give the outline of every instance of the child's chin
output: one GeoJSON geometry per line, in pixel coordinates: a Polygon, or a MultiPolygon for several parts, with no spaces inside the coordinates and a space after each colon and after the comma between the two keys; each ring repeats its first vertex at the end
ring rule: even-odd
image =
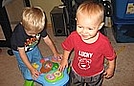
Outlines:
{"type": "Polygon", "coordinates": [[[82,40],[89,40],[91,38],[89,37],[82,37],[82,40]]]}

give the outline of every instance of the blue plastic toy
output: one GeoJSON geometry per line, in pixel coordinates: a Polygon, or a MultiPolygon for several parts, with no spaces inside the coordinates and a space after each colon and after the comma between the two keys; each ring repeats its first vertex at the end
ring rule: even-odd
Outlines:
{"type": "Polygon", "coordinates": [[[54,57],[50,56],[49,57],[45,57],[39,61],[34,63],[33,64],[33,68],[34,66],[37,70],[41,72],[40,76],[35,80],[32,79],[31,75],[29,70],[26,70],[25,73],[25,77],[24,77],[26,80],[24,86],[33,86],[33,82],[32,81],[36,82],[42,85],[43,86],[66,86],[67,82],[68,84],[69,78],[68,73],[66,68],[63,72],[58,71],[59,64],[60,60],[54,57]]]}

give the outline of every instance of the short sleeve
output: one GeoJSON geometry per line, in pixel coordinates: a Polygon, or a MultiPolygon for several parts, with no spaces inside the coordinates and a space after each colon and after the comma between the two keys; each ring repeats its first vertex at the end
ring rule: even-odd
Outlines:
{"type": "Polygon", "coordinates": [[[24,47],[25,39],[26,35],[22,26],[20,25],[22,24],[18,24],[15,28],[14,35],[14,39],[16,40],[15,44],[16,42],[17,47],[24,47]]]}
{"type": "Polygon", "coordinates": [[[48,35],[46,29],[45,28],[40,32],[42,33],[40,33],[42,37],[46,37],[48,35]]]}
{"type": "Polygon", "coordinates": [[[71,35],[70,35],[66,38],[62,44],[62,48],[65,50],[70,51],[74,48],[74,37],[72,33],[71,35]]]}
{"type": "Polygon", "coordinates": [[[108,60],[112,60],[116,58],[116,54],[115,51],[112,46],[110,41],[107,41],[107,43],[105,43],[104,55],[108,60]]]}

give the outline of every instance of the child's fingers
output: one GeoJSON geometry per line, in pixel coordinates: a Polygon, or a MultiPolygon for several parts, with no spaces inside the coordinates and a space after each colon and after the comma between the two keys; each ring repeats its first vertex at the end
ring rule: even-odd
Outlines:
{"type": "Polygon", "coordinates": [[[32,76],[34,80],[37,79],[40,74],[41,73],[37,72],[36,73],[32,75],[32,76]]]}
{"type": "Polygon", "coordinates": [[[59,66],[58,70],[62,72],[64,69],[64,67],[60,66],[59,66]]]}
{"type": "Polygon", "coordinates": [[[59,56],[60,60],[63,56],[63,54],[60,54],[59,56]]]}
{"type": "Polygon", "coordinates": [[[38,77],[37,75],[32,75],[32,77],[35,81],[38,77]]]}
{"type": "Polygon", "coordinates": [[[103,74],[105,77],[107,73],[105,72],[103,74]]]}
{"type": "Polygon", "coordinates": [[[108,79],[112,77],[109,73],[108,75],[107,72],[104,72],[103,74],[106,79],[108,79]]]}

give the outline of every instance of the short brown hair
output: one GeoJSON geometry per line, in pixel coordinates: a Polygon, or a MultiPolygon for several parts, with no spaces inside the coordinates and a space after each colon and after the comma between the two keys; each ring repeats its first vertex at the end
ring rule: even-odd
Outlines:
{"type": "Polygon", "coordinates": [[[88,1],[86,1],[81,4],[78,8],[77,10],[76,17],[77,17],[79,13],[84,14],[84,15],[94,19],[95,18],[96,19],[101,23],[104,19],[104,8],[102,4],[101,3],[90,0],[88,1]]]}
{"type": "Polygon", "coordinates": [[[45,14],[43,10],[39,7],[25,7],[23,11],[22,12],[22,21],[21,19],[22,25],[23,25],[25,30],[30,31],[37,33],[41,32],[44,28],[45,24],[45,14]]]}

